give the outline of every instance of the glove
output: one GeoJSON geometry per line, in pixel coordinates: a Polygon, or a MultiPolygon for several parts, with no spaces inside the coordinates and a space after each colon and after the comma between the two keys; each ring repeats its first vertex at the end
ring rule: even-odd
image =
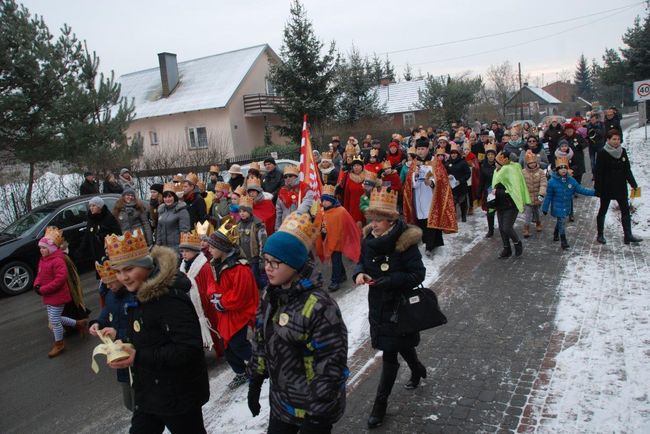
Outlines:
{"type": "Polygon", "coordinates": [[[223,294],[215,293],[210,300],[210,304],[211,302],[219,312],[224,312],[225,310],[220,301],[223,294]]]}
{"type": "Polygon", "coordinates": [[[548,211],[543,211],[543,213],[546,217],[548,215],[548,211]]]}
{"type": "Polygon", "coordinates": [[[254,418],[259,415],[261,408],[259,401],[263,379],[260,380],[255,378],[250,381],[249,386],[247,400],[249,409],[254,418]]]}
{"type": "Polygon", "coordinates": [[[40,290],[41,286],[39,285],[34,285],[33,288],[36,293],[40,296],[42,296],[42,294],[40,290]]]}
{"type": "Polygon", "coordinates": [[[542,195],[538,195],[538,198],[537,196],[538,201],[543,202],[544,200],[544,196],[542,195]]]}

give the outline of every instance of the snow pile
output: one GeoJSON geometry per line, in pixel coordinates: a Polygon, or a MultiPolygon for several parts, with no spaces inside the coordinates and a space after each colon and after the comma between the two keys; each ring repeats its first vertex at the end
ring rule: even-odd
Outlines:
{"type": "MultiPolygon", "coordinates": [[[[570,259],[561,282],[556,324],[560,332],[577,333],[579,337],[575,345],[558,353],[556,369],[548,386],[552,404],[542,412],[556,416],[550,419],[544,419],[539,431],[552,433],[563,432],[650,432],[650,402],[649,398],[650,372],[647,368],[650,364],[650,298],[647,293],[647,282],[650,276],[647,260],[650,210],[646,198],[633,200],[637,210],[633,217],[635,234],[645,236],[647,241],[639,246],[619,246],[622,233],[617,211],[612,209],[608,215],[606,232],[610,234],[608,245],[602,246],[595,244],[587,251],[570,259]]],[[[648,142],[644,142],[644,129],[638,129],[626,134],[626,145],[635,177],[644,194],[650,193],[650,160],[647,153],[648,142]]]]}

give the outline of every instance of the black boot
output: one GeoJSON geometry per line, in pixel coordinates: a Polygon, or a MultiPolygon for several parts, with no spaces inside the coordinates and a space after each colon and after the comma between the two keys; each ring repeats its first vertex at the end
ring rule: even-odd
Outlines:
{"type": "Polygon", "coordinates": [[[559,230],[556,228],[555,228],[553,237],[553,241],[559,241],[559,230]]]}
{"type": "Polygon", "coordinates": [[[518,241],[520,242],[514,243],[515,251],[515,256],[518,257],[522,255],[523,251],[523,246],[522,241],[518,241]]]}
{"type": "Polygon", "coordinates": [[[605,239],[603,234],[602,233],[598,233],[597,238],[597,242],[601,244],[606,244],[606,239],[605,239]]]}
{"type": "Polygon", "coordinates": [[[491,238],[494,234],[494,213],[490,214],[489,212],[487,215],[488,231],[485,237],[487,238],[491,238]]]}
{"type": "Polygon", "coordinates": [[[512,254],[512,250],[509,242],[508,240],[507,244],[504,244],[504,247],[502,251],[499,256],[499,259],[504,259],[510,257],[512,254]]]}
{"type": "Polygon", "coordinates": [[[408,382],[403,386],[408,390],[412,390],[416,388],[419,384],[422,378],[426,378],[427,374],[426,367],[418,360],[417,354],[414,349],[413,354],[413,360],[406,360],[407,363],[411,371],[411,376],[408,382]]]}
{"type": "Polygon", "coordinates": [[[569,248],[570,247],[567,240],[566,235],[561,235],[561,248],[565,250],[569,248]]]}
{"type": "Polygon", "coordinates": [[[636,237],[632,234],[631,227],[631,217],[626,217],[628,218],[624,218],[622,222],[624,231],[624,244],[629,245],[627,244],[634,243],[639,243],[643,241],[642,239],[636,237]]]}
{"type": "Polygon", "coordinates": [[[399,364],[385,363],[384,361],[382,368],[381,377],[372,411],[367,423],[368,428],[371,429],[381,426],[383,422],[386,413],[388,397],[390,396],[399,368],[399,364]]]}
{"type": "Polygon", "coordinates": [[[486,232],[485,238],[489,238],[493,237],[494,233],[494,229],[493,228],[489,228],[487,234],[486,232]]]}

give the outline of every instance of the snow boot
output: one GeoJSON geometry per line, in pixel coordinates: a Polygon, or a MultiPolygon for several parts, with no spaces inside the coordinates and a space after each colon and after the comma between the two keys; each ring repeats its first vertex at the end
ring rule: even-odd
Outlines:
{"type": "Polygon", "coordinates": [[[606,239],[605,239],[603,234],[602,233],[598,233],[596,241],[601,244],[606,244],[606,239]]]}
{"type": "Polygon", "coordinates": [[[228,385],[227,387],[232,390],[233,390],[248,382],[248,378],[247,374],[243,373],[241,374],[236,374],[228,385]]]}
{"type": "Polygon", "coordinates": [[[493,228],[489,228],[487,234],[486,232],[485,238],[489,238],[493,237],[494,233],[494,229],[493,228]]]}
{"type": "Polygon", "coordinates": [[[536,225],[536,232],[542,232],[543,227],[541,222],[537,222],[536,225]]]}
{"type": "Polygon", "coordinates": [[[65,350],[65,346],[63,340],[59,341],[56,341],[48,354],[48,358],[53,358],[57,356],[65,350]]]}
{"type": "Polygon", "coordinates": [[[410,362],[409,367],[411,370],[411,376],[408,382],[403,387],[408,390],[412,390],[416,388],[419,384],[421,379],[426,378],[427,374],[426,368],[416,357],[415,362],[412,367],[410,362]]]}
{"type": "Polygon", "coordinates": [[[568,249],[570,247],[567,240],[566,235],[561,235],[561,248],[564,250],[568,249]]]}
{"type": "Polygon", "coordinates": [[[508,240],[507,244],[504,244],[504,247],[502,251],[499,256],[499,259],[504,259],[510,257],[512,254],[512,249],[508,240]]]}
{"type": "Polygon", "coordinates": [[[555,228],[553,237],[553,241],[559,241],[560,237],[559,239],[559,230],[556,228],[555,228]]]}
{"type": "Polygon", "coordinates": [[[87,321],[86,319],[76,320],[76,324],[75,326],[78,331],[79,335],[81,338],[85,338],[87,334],[87,321]]]}
{"type": "Polygon", "coordinates": [[[631,227],[631,217],[628,217],[623,219],[622,223],[624,231],[624,244],[629,245],[627,244],[634,243],[639,243],[643,241],[642,239],[636,237],[632,234],[631,227]]]}
{"type": "Polygon", "coordinates": [[[525,224],[523,228],[523,237],[525,238],[529,238],[530,236],[530,225],[526,224],[525,224]]]}
{"type": "Polygon", "coordinates": [[[523,251],[523,246],[522,241],[518,241],[520,242],[514,243],[515,251],[515,256],[518,257],[522,255],[523,251]]]}
{"type": "Polygon", "coordinates": [[[399,363],[388,363],[384,362],[382,368],[381,376],[376,396],[371,413],[367,421],[367,425],[369,429],[377,428],[382,425],[386,413],[388,398],[390,396],[399,368],[399,363]]]}

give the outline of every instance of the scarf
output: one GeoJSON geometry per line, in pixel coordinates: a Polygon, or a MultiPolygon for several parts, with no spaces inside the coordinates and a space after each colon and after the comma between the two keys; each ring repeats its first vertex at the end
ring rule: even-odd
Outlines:
{"type": "Polygon", "coordinates": [[[332,166],[326,169],[324,168],[320,168],[321,173],[324,175],[329,175],[335,168],[335,166],[332,166]]]}
{"type": "Polygon", "coordinates": [[[616,159],[620,159],[622,155],[623,149],[623,148],[620,144],[617,148],[613,148],[608,142],[604,146],[604,150],[611,156],[616,159]]]}

